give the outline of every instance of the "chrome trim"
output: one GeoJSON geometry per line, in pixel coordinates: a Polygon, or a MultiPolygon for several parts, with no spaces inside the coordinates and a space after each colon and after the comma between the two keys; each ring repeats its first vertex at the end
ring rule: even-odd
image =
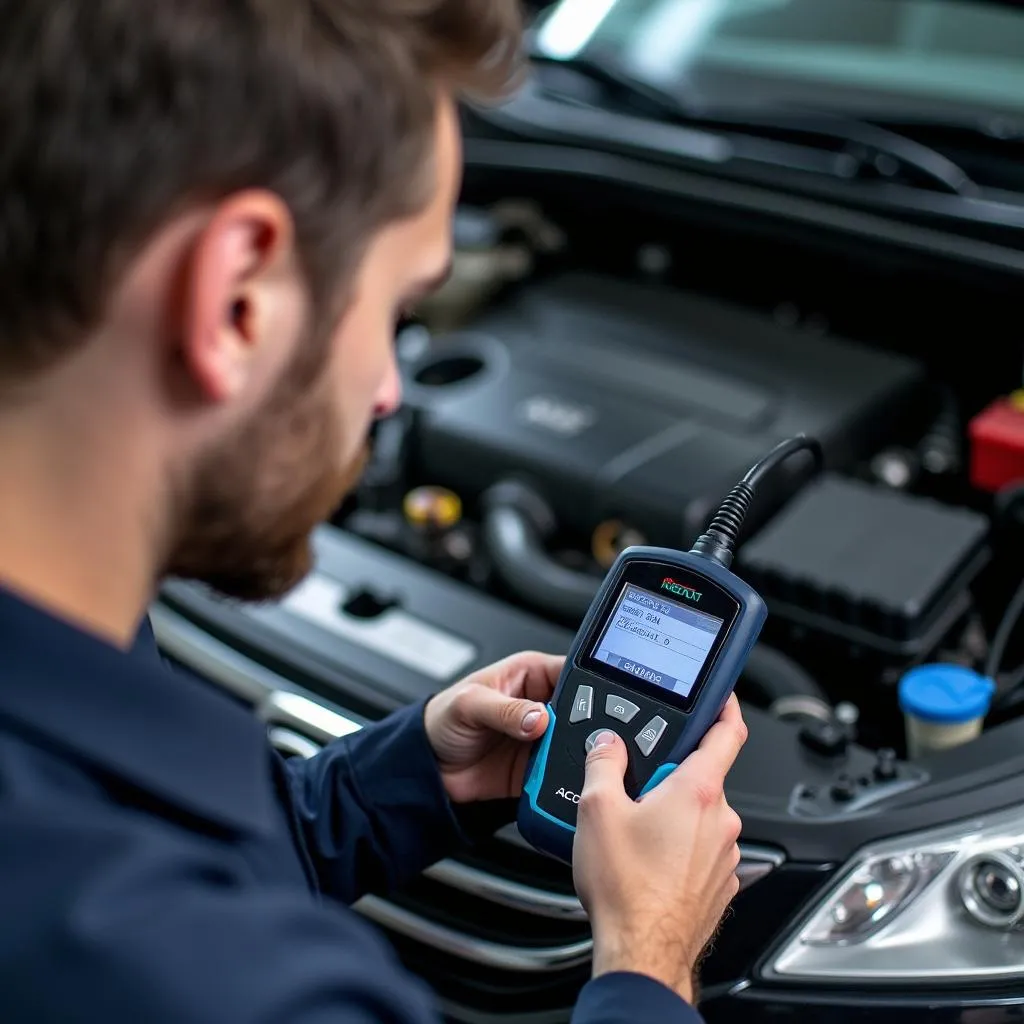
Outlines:
{"type": "Polygon", "coordinates": [[[322,748],[318,744],[299,733],[289,729],[277,726],[268,730],[268,737],[272,746],[281,753],[287,756],[309,759],[319,753],[322,748]]]}
{"type": "MultiPolygon", "coordinates": [[[[586,921],[587,915],[576,897],[551,892],[503,878],[447,858],[426,869],[423,875],[437,882],[471,895],[529,914],[565,920],[586,921]]],[[[323,747],[305,736],[286,728],[274,727],[269,730],[269,737],[272,744],[284,754],[306,758],[315,756],[323,747]]]]}
{"type": "Polygon", "coordinates": [[[322,704],[294,692],[277,690],[266,697],[256,708],[257,716],[269,725],[280,725],[305,732],[313,742],[323,745],[339,738],[359,731],[364,724],[334,711],[322,704]]]}
{"type": "Polygon", "coordinates": [[[773,868],[780,867],[786,860],[785,854],[778,848],[755,843],[746,843],[740,842],[739,846],[743,861],[763,863],[773,868]]]}
{"type": "Polygon", "coordinates": [[[735,872],[739,882],[739,892],[743,892],[772,873],[777,865],[770,862],[749,860],[743,857],[743,849],[741,845],[741,860],[735,872]]]}
{"type": "MultiPolygon", "coordinates": [[[[747,889],[765,877],[785,862],[785,854],[778,849],[758,844],[750,844],[740,842],[741,861],[736,873],[740,882],[740,891],[747,889]]],[[[534,849],[521,835],[514,823],[503,827],[495,834],[496,838],[511,845],[537,854],[541,852],[534,849]]]]}
{"type": "Polygon", "coordinates": [[[538,852],[522,837],[515,823],[511,823],[499,829],[495,834],[495,838],[517,847],[523,849],[536,853],[538,852]]]}
{"type": "Polygon", "coordinates": [[[312,740],[322,743],[356,732],[366,724],[364,720],[331,709],[326,702],[315,701],[303,696],[289,680],[257,663],[228,645],[212,637],[180,615],[164,606],[157,604],[150,608],[150,618],[158,644],[165,652],[192,670],[254,706],[258,716],[269,725],[280,725],[307,732],[312,740]]]}
{"type": "Polygon", "coordinates": [[[585,964],[590,960],[593,946],[592,940],[588,939],[556,946],[535,948],[506,945],[477,938],[428,920],[376,896],[364,897],[353,908],[378,925],[411,939],[457,957],[485,966],[507,971],[522,972],[550,972],[564,970],[585,964]]]}
{"type": "MultiPolygon", "coordinates": [[[[426,877],[461,891],[516,910],[533,915],[575,921],[584,921],[589,918],[577,897],[556,893],[509,880],[452,860],[445,860],[422,872],[426,877]]],[[[779,852],[741,844],[741,861],[736,872],[742,892],[766,877],[785,860],[779,852]]]]}
{"type": "Polygon", "coordinates": [[[460,891],[528,914],[570,921],[587,921],[587,915],[576,896],[560,894],[510,880],[494,874],[451,860],[444,860],[425,870],[423,876],[460,891]]]}

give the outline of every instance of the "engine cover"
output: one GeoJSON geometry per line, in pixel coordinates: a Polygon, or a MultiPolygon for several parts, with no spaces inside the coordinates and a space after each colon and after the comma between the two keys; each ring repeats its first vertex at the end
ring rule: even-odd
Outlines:
{"type": "MultiPolygon", "coordinates": [[[[821,440],[830,469],[841,469],[875,449],[916,406],[924,374],[915,362],[850,343],[781,327],[768,318],[678,292],[577,273],[529,286],[464,332],[438,339],[404,363],[407,401],[418,413],[412,454],[418,476],[431,483],[447,486],[471,500],[497,481],[514,477],[532,483],[551,505],[563,526],[587,533],[607,519],[619,519],[642,531],[652,544],[690,544],[724,495],[774,443],[803,430],[821,440]]],[[[748,524],[752,527],[795,488],[800,459],[758,503],[748,524]]]]}

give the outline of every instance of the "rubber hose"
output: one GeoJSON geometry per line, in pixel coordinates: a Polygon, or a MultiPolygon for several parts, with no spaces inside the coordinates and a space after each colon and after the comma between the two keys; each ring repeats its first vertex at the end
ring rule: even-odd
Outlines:
{"type": "Polygon", "coordinates": [[[484,539],[498,575],[519,596],[542,609],[568,619],[582,621],[601,583],[600,577],[570,569],[556,563],[544,548],[544,539],[554,530],[554,515],[535,491],[518,482],[505,482],[494,487],[484,498],[484,539]]]}
{"type": "Polygon", "coordinates": [[[774,648],[759,643],[752,649],[742,675],[744,683],[758,692],[769,707],[781,698],[795,696],[808,696],[829,704],[826,694],[812,676],[796,661],[774,648]]]}

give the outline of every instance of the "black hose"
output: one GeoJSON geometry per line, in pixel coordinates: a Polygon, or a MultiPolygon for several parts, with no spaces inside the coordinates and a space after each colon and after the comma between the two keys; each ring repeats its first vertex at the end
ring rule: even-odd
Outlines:
{"type": "Polygon", "coordinates": [[[516,481],[506,481],[495,486],[484,496],[484,539],[498,576],[519,596],[542,609],[568,619],[582,620],[601,584],[601,577],[566,568],[550,557],[543,544],[555,527],[554,515],[540,496],[531,488],[516,481]]]}
{"type": "Polygon", "coordinates": [[[1024,614],[1024,580],[1022,580],[1005,611],[989,649],[983,673],[989,678],[995,680],[1002,666],[1002,662],[1008,646],[1016,629],[1024,614]]]}
{"type": "MultiPolygon", "coordinates": [[[[492,488],[484,497],[484,535],[495,569],[504,582],[521,597],[537,607],[571,620],[582,621],[602,582],[600,577],[566,568],[553,560],[544,548],[544,541],[555,529],[555,516],[543,500],[531,487],[516,481],[507,481],[492,488]]],[[[807,696],[828,703],[825,693],[810,674],[794,660],[782,653],[759,642],[752,651],[743,673],[743,681],[769,706],[782,697],[807,696]]]]}
{"type": "Polygon", "coordinates": [[[762,643],[757,643],[751,652],[742,675],[743,682],[758,692],[768,707],[783,697],[798,696],[812,697],[829,705],[826,694],[809,672],[787,655],[762,643]]]}

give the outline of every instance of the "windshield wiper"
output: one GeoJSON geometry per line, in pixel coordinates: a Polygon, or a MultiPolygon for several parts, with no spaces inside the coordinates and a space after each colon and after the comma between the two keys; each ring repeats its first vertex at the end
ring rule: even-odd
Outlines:
{"type": "Polygon", "coordinates": [[[535,63],[564,69],[607,90],[629,104],[642,116],[676,123],[689,127],[725,130],[783,141],[790,137],[798,138],[805,144],[827,139],[844,147],[846,154],[855,164],[850,177],[870,165],[881,175],[890,177],[902,170],[933,189],[960,196],[970,196],[978,193],[978,187],[964,170],[940,152],[887,128],[851,117],[814,110],[733,111],[692,106],[670,92],[636,77],[621,68],[610,55],[552,58],[540,53],[533,53],[535,63]]]}

